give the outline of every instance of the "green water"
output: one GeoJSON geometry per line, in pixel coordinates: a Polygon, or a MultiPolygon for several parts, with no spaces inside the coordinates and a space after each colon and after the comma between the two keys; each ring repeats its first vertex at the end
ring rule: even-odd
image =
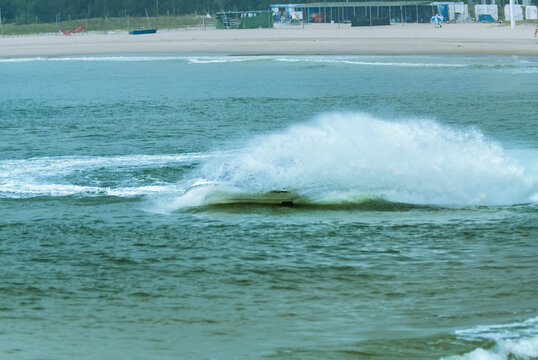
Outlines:
{"type": "Polygon", "coordinates": [[[295,57],[159,56],[135,56],[37,59],[0,59],[0,331],[0,359],[422,359],[534,359],[538,357],[538,114],[538,59],[530,57],[351,56],[295,57]],[[229,194],[253,197],[276,190],[298,195],[293,205],[235,203],[229,194]]]}

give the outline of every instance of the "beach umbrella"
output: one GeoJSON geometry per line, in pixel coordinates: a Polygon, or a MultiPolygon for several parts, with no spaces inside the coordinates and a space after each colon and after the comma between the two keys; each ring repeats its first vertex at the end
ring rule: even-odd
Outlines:
{"type": "Polygon", "coordinates": [[[444,17],[440,14],[438,14],[433,16],[432,16],[430,20],[431,23],[436,25],[440,24],[444,21],[444,17]]]}

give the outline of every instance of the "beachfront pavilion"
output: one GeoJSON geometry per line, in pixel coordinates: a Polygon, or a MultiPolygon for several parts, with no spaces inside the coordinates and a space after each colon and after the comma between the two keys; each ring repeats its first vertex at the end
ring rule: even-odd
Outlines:
{"type": "Polygon", "coordinates": [[[291,4],[287,5],[281,4],[270,5],[271,8],[277,8],[284,9],[288,6],[296,12],[301,12],[303,20],[308,23],[316,22],[325,23],[343,23],[352,22],[357,19],[375,26],[376,20],[383,19],[387,19],[392,23],[425,23],[429,22],[432,16],[438,13],[438,8],[430,2],[418,1],[379,1],[371,2],[365,1],[363,2],[320,2],[305,4],[291,4]]]}

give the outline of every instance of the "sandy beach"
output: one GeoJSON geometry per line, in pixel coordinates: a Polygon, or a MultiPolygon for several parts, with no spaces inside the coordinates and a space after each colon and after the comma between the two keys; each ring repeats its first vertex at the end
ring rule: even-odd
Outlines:
{"type": "Polygon", "coordinates": [[[473,24],[446,24],[440,29],[428,24],[396,24],[388,26],[370,27],[352,27],[346,24],[311,24],[294,27],[276,27],[272,29],[218,30],[213,28],[203,29],[160,30],[157,34],[132,36],[123,31],[105,34],[93,33],[66,36],[59,34],[47,34],[0,38],[0,58],[105,54],[180,53],[197,53],[243,55],[298,54],[348,54],[353,55],[366,54],[393,55],[400,54],[479,54],[524,55],[538,56],[538,38],[534,37],[535,26],[531,24],[520,25],[513,29],[495,24],[471,23],[473,24]]]}

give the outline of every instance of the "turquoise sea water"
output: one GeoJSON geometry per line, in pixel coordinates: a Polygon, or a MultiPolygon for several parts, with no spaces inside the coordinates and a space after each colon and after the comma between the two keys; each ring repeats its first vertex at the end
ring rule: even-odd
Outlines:
{"type": "Polygon", "coordinates": [[[538,59],[530,57],[364,56],[291,56],[239,57],[194,55],[143,56],[0,59],[0,359],[538,359],[538,59]],[[278,189],[296,195],[293,206],[233,202],[234,195],[254,198],[278,189]]]}

